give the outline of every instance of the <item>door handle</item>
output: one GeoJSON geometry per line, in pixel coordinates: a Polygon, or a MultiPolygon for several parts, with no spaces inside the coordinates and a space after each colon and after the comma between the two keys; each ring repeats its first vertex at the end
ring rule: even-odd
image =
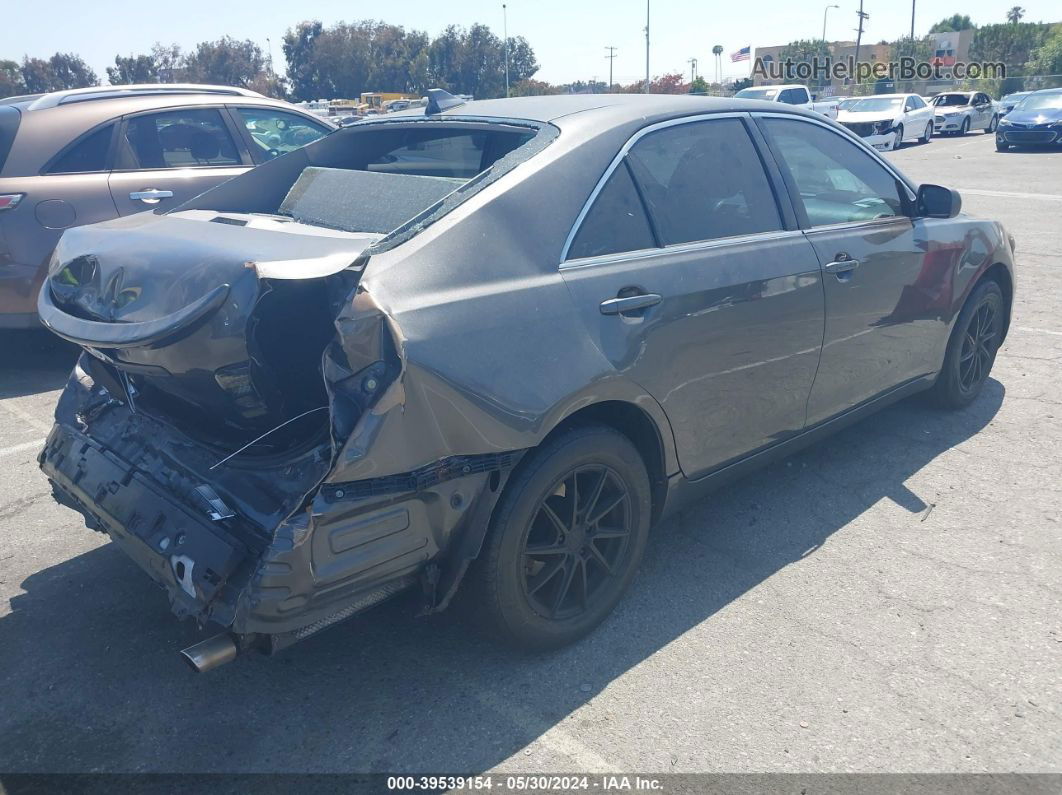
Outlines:
{"type": "Polygon", "coordinates": [[[840,274],[852,271],[858,267],[860,263],[858,260],[849,258],[845,255],[838,255],[838,259],[828,263],[824,266],[824,270],[828,273],[836,274],[840,274]]]}
{"type": "Polygon", "coordinates": [[[129,197],[132,200],[138,200],[148,204],[157,204],[161,199],[174,197],[173,191],[149,188],[139,191],[130,192],[129,197]]]}
{"type": "Polygon", "coordinates": [[[654,306],[662,301],[662,296],[658,294],[645,293],[624,297],[619,297],[606,300],[600,304],[600,310],[602,314],[609,315],[622,314],[654,306]]]}

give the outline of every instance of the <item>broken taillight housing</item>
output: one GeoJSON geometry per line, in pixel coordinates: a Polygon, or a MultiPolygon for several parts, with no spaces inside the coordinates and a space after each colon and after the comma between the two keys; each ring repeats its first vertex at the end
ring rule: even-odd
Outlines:
{"type": "Polygon", "coordinates": [[[20,194],[0,194],[0,211],[10,209],[12,209],[17,206],[25,194],[18,193],[20,194]]]}

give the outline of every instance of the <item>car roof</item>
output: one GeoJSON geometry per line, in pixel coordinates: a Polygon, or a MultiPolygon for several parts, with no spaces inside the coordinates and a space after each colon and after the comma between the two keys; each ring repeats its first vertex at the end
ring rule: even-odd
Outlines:
{"type": "MultiPolygon", "coordinates": [[[[781,106],[777,103],[758,100],[703,96],[687,94],[674,95],[652,94],[570,94],[478,100],[468,102],[446,109],[430,118],[485,118],[519,120],[553,124],[562,127],[577,119],[579,123],[594,119],[614,125],[640,120],[650,123],[656,119],[705,113],[761,111],[775,113],[783,112],[819,118],[823,116],[794,106],[781,106]]],[[[426,116],[423,107],[366,119],[362,124],[386,123],[390,120],[408,119],[426,116]]]]}
{"type": "MultiPolygon", "coordinates": [[[[125,95],[119,94],[68,103],[52,103],[32,109],[33,105],[50,95],[46,94],[33,98],[22,98],[16,102],[5,102],[18,110],[21,115],[19,131],[4,166],[4,176],[27,176],[36,173],[62,149],[85,133],[104,123],[130,114],[194,106],[215,107],[221,105],[252,107],[271,107],[308,116],[314,115],[285,101],[271,99],[251,92],[239,95],[195,91],[190,93],[168,92],[162,94],[140,93],[125,95]]],[[[316,116],[326,126],[335,127],[334,123],[316,116]]]]}

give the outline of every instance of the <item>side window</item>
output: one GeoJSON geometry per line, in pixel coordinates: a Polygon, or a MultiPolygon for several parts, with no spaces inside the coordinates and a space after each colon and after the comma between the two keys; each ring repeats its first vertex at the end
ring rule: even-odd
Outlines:
{"type": "Polygon", "coordinates": [[[129,119],[120,146],[120,164],[123,169],[151,169],[184,168],[202,166],[232,166],[241,164],[240,154],[218,109],[186,109],[137,116],[129,119]]]}
{"type": "Polygon", "coordinates": [[[597,256],[656,247],[653,234],[626,164],[620,163],[601,190],[583,221],[568,251],[567,259],[597,256]]]}
{"type": "Polygon", "coordinates": [[[108,158],[113,132],[114,124],[108,124],[84,138],[60,156],[48,169],[49,174],[100,172],[108,170],[108,158]]]}
{"type": "Polygon", "coordinates": [[[769,118],[764,120],[783,167],[788,169],[799,193],[798,200],[802,203],[811,226],[863,221],[903,214],[903,204],[896,178],[870,155],[832,131],[811,122],[786,119],[769,118]]]}
{"type": "Polygon", "coordinates": [[[810,101],[806,89],[789,89],[782,91],[778,101],[785,103],[797,105],[810,101]]]}
{"type": "Polygon", "coordinates": [[[780,230],[782,226],[776,203],[761,161],[743,124],[739,119],[732,118],[680,124],[648,134],[633,146],[628,157],[664,245],[675,244],[780,230]]]}
{"type": "Polygon", "coordinates": [[[926,103],[918,96],[912,96],[908,99],[912,109],[921,109],[926,107],[926,103]]]}
{"type": "Polygon", "coordinates": [[[915,110],[917,106],[915,104],[913,97],[907,97],[905,104],[905,111],[910,111],[915,110]]]}
{"type": "Polygon", "coordinates": [[[237,107],[236,110],[258,148],[261,159],[268,160],[315,141],[330,131],[326,126],[319,124],[297,114],[266,108],[237,107]]]}

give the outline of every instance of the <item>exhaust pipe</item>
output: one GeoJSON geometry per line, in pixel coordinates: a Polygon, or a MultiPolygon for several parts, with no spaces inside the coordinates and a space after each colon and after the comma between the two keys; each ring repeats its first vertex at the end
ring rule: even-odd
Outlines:
{"type": "Polygon", "coordinates": [[[196,671],[202,673],[210,670],[232,661],[237,657],[239,650],[231,634],[221,633],[184,649],[180,653],[183,660],[196,671]]]}

